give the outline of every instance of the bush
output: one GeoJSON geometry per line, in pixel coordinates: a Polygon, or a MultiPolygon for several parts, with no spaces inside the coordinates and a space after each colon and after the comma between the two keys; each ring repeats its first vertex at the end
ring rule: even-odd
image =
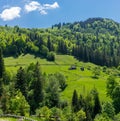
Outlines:
{"type": "Polygon", "coordinates": [[[55,54],[53,52],[49,52],[47,55],[47,60],[50,61],[55,61],[55,54]]]}
{"type": "Polygon", "coordinates": [[[114,120],[116,121],[120,121],[120,114],[119,112],[116,116],[115,114],[114,120]]]}
{"type": "Polygon", "coordinates": [[[102,115],[97,115],[94,120],[95,121],[114,121],[107,116],[108,115],[104,115],[100,114],[102,115]]]}
{"type": "Polygon", "coordinates": [[[50,119],[51,111],[47,106],[43,106],[45,107],[41,107],[41,108],[36,110],[36,114],[39,118],[40,117],[44,116],[44,119],[48,121],[50,119]]]}
{"type": "Polygon", "coordinates": [[[66,85],[66,80],[65,76],[61,73],[57,72],[56,74],[55,72],[55,76],[59,82],[60,87],[61,91],[64,91],[65,87],[66,89],[67,83],[66,85]]]}
{"type": "Polygon", "coordinates": [[[4,114],[3,113],[2,109],[0,109],[0,115],[4,114]]]}

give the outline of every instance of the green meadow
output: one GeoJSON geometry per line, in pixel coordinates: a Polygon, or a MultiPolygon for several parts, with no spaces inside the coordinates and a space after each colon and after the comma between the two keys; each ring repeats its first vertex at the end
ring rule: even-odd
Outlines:
{"type": "Polygon", "coordinates": [[[72,97],[73,91],[75,88],[78,92],[80,95],[80,93],[85,95],[90,92],[90,90],[94,88],[94,86],[98,90],[100,98],[101,101],[108,100],[110,99],[106,96],[106,81],[108,77],[108,74],[102,72],[103,68],[104,67],[99,67],[100,69],[100,75],[98,79],[92,77],[93,75],[93,69],[97,66],[95,65],[90,63],[86,63],[80,62],[73,57],[74,56],[64,55],[56,55],[56,59],[55,62],[50,62],[45,59],[44,59],[27,54],[28,55],[22,55],[17,58],[10,57],[4,58],[5,63],[7,71],[13,74],[15,74],[17,70],[20,66],[25,67],[26,67],[31,63],[36,63],[37,61],[40,63],[41,67],[43,73],[49,74],[57,72],[60,72],[64,74],[66,78],[67,82],[67,86],[65,90],[61,93],[61,98],[64,100],[68,100],[70,103],[70,101],[72,97]],[[68,69],[72,66],[70,65],[74,65],[77,67],[76,70],[70,70],[68,69]],[[84,68],[84,71],[80,69],[82,68],[80,67],[84,68]]]}
{"type": "Polygon", "coordinates": [[[18,119],[12,118],[0,118],[0,121],[18,121],[18,119]]]}

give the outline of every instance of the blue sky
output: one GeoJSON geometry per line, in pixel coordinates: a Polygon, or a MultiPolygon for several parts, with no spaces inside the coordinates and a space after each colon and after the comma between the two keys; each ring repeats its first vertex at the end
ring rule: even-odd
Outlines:
{"type": "Polygon", "coordinates": [[[10,26],[12,26],[19,25],[20,27],[35,28],[52,27],[50,26],[60,22],[66,22],[83,21],[89,18],[95,17],[99,17],[108,18],[115,20],[116,22],[120,22],[120,0],[0,0],[0,25],[4,25],[6,24],[10,26]]]}

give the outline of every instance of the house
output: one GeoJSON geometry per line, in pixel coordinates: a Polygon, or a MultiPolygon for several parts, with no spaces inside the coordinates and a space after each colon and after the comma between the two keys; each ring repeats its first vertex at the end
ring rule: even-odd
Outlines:
{"type": "Polygon", "coordinates": [[[76,70],[76,66],[74,65],[70,65],[72,66],[68,69],[71,70],[76,70]]]}

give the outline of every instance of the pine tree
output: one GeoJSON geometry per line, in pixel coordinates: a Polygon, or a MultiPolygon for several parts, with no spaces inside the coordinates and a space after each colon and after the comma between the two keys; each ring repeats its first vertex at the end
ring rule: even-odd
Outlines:
{"type": "Polygon", "coordinates": [[[72,100],[72,106],[73,112],[77,112],[79,108],[78,103],[79,102],[78,99],[78,95],[76,90],[74,90],[72,100]]]}
{"type": "Polygon", "coordinates": [[[40,106],[39,104],[42,103],[44,95],[43,94],[43,88],[42,75],[39,65],[38,61],[35,66],[34,75],[33,89],[33,96],[34,97],[33,100],[34,98],[33,110],[36,111],[34,110],[40,106]]]}
{"type": "Polygon", "coordinates": [[[21,67],[20,67],[16,75],[16,80],[15,87],[18,91],[20,88],[20,90],[25,97],[27,97],[27,91],[26,93],[27,89],[26,77],[24,69],[21,67]]]}
{"type": "Polygon", "coordinates": [[[117,81],[116,81],[114,76],[109,76],[107,80],[106,89],[107,87],[107,95],[111,97],[112,97],[114,88],[117,86],[117,81]]]}
{"type": "Polygon", "coordinates": [[[4,78],[3,77],[5,73],[5,72],[4,59],[3,58],[2,49],[0,47],[0,78],[4,78]]]}
{"type": "Polygon", "coordinates": [[[3,81],[0,77],[0,98],[2,96],[3,92],[3,81]]]}
{"type": "Polygon", "coordinates": [[[101,113],[101,106],[99,98],[98,93],[94,96],[94,102],[93,113],[94,117],[93,115],[94,118],[98,113],[101,113]]]}
{"type": "Polygon", "coordinates": [[[85,101],[86,100],[82,97],[84,96],[80,94],[79,101],[79,110],[84,109],[85,101]]]}
{"type": "Polygon", "coordinates": [[[115,110],[111,102],[108,101],[106,102],[102,105],[102,114],[105,114],[109,117],[113,119],[115,114],[115,110]]]}
{"type": "Polygon", "coordinates": [[[112,95],[113,105],[115,109],[115,112],[118,113],[120,112],[120,85],[117,85],[114,89],[112,95]]]}
{"type": "Polygon", "coordinates": [[[91,94],[93,95],[93,99],[94,103],[93,108],[92,118],[95,118],[96,115],[100,113],[101,113],[101,106],[99,98],[99,96],[98,92],[96,88],[95,87],[92,91],[91,89],[91,94]]]}
{"type": "Polygon", "coordinates": [[[92,120],[93,106],[91,105],[92,101],[92,96],[89,94],[88,94],[85,99],[84,105],[83,110],[84,108],[84,112],[86,112],[86,121],[94,121],[92,120]]]}
{"type": "Polygon", "coordinates": [[[50,39],[50,36],[48,36],[47,46],[49,50],[50,51],[54,51],[53,45],[50,39]]]}

